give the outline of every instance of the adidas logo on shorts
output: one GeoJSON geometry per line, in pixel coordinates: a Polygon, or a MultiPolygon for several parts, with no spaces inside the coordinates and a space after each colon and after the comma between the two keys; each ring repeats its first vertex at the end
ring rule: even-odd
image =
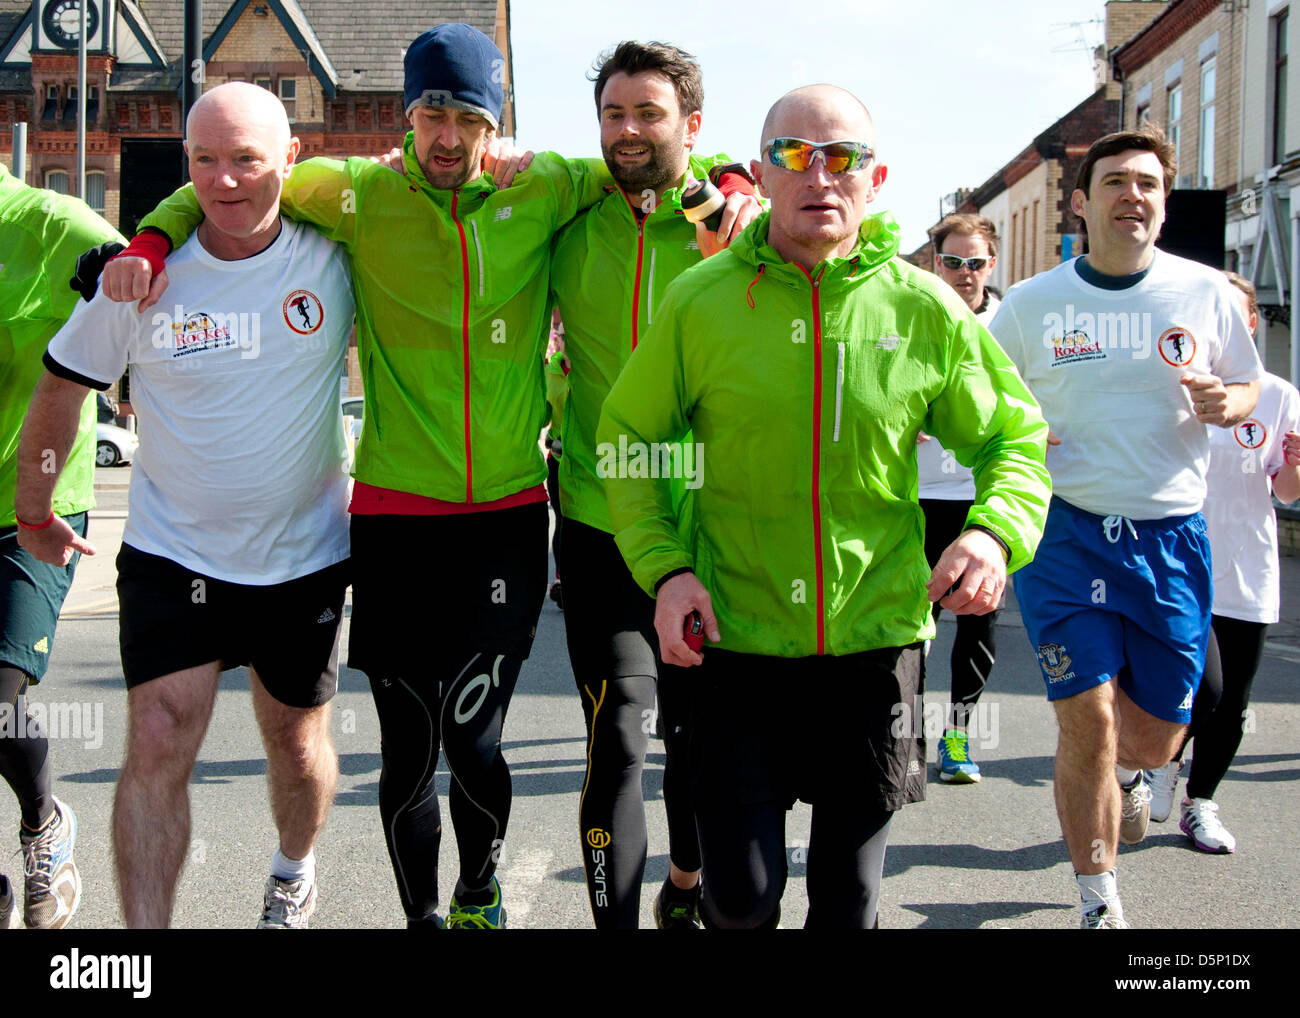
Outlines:
{"type": "Polygon", "coordinates": [[[317,624],[323,624],[334,621],[337,617],[331,608],[327,607],[325,610],[317,620],[317,624]]]}

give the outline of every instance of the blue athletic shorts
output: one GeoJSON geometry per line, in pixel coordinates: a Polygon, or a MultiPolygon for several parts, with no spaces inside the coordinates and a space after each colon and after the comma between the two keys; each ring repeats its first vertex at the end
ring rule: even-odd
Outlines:
{"type": "Polygon", "coordinates": [[[1015,591],[1031,644],[1037,653],[1050,701],[1068,698],[1114,678],[1136,704],[1151,715],[1175,723],[1189,723],[1193,700],[1203,672],[1210,629],[1212,596],[1210,548],[1202,514],[1136,522],[1119,516],[1102,517],[1082,510],[1058,498],[1051,499],[1044,535],[1033,561],[1014,575],[1015,591]]]}

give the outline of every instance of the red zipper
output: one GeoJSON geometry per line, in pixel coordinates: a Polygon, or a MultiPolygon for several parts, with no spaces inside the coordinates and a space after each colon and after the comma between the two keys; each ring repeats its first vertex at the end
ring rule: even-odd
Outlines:
{"type": "MultiPolygon", "coordinates": [[[[632,351],[636,348],[638,337],[639,295],[643,253],[643,237],[644,221],[638,218],[638,247],[632,311],[632,351]]],[[[637,213],[633,212],[635,219],[637,213]]]]}
{"type": "Polygon", "coordinates": [[[824,599],[820,499],[820,430],[821,408],[821,348],[822,340],[819,298],[819,284],[821,276],[815,281],[808,272],[799,266],[810,282],[814,317],[814,370],[813,415],[812,498],[815,555],[815,566],[816,654],[823,655],[825,651],[824,599]]]}
{"type": "Polygon", "coordinates": [[[466,236],[462,224],[456,214],[458,201],[459,189],[455,189],[452,195],[451,214],[459,233],[462,258],[464,293],[462,324],[464,391],[464,423],[466,478],[466,503],[472,503],[472,461],[470,423],[470,273],[466,236]]]}

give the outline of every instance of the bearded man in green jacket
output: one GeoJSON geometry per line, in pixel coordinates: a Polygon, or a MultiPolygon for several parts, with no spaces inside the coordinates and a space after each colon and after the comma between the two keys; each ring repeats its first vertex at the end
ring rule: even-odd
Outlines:
{"type": "Polygon", "coordinates": [[[918,728],[924,640],[934,635],[931,601],[961,613],[986,613],[998,605],[1008,574],[1031,559],[1043,525],[1050,485],[1043,463],[1047,429],[1036,404],[1010,362],[964,304],[936,278],[898,258],[899,229],[889,214],[865,215],[886,177],[865,106],[843,89],[818,84],[790,92],[769,111],[753,173],[773,205],[728,250],[683,273],[663,297],[652,325],[605,402],[597,439],[618,459],[606,489],[616,541],[639,585],[657,596],[655,624],[665,662],[702,667],[692,692],[691,761],[703,871],[702,917],[711,928],[774,927],[786,878],[784,815],[797,798],[813,804],[807,879],[810,927],[875,927],[885,847],[892,812],[925,796],[925,741],[918,728]],[[930,572],[924,554],[924,520],[917,501],[916,435],[922,428],[973,469],[978,493],[964,531],[930,572]],[[703,465],[700,483],[679,509],[654,467],[665,444],[689,430],[703,465]],[[683,619],[698,610],[712,648],[699,654],[683,640],[683,619]]]}
{"type": "Polygon", "coordinates": [[[601,407],[620,371],[655,317],[666,286],[677,276],[738,234],[760,212],[747,171],[723,157],[693,156],[702,118],[703,92],[700,68],[692,56],[671,45],[626,41],[604,55],[597,68],[594,91],[605,161],[618,186],[556,236],[550,284],[565,324],[569,368],[559,480],[564,526],[562,575],[568,649],[587,727],[587,768],[580,804],[581,846],[590,904],[597,929],[637,928],[647,843],[642,770],[657,699],[664,721],[664,798],[668,821],[670,873],[653,905],[658,928],[693,928],[697,925],[699,857],[693,812],[683,773],[684,696],[691,679],[673,666],[658,666],[653,600],[637,587],[614,544],[595,439],[601,407]],[[682,193],[705,174],[728,193],[717,234],[683,217],[682,193]]]}

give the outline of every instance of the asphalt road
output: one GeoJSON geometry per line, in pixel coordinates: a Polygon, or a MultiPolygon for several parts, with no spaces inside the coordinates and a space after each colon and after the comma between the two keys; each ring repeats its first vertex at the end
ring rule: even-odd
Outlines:
{"type": "MultiPolygon", "coordinates": [[[[880,920],[885,928],[1069,928],[1078,924],[1077,895],[1052,802],[1055,724],[1013,603],[998,628],[998,661],[981,705],[984,738],[973,745],[986,777],[977,787],[940,785],[932,767],[927,801],[901,811],[892,826],[880,920]]],[[[1300,926],[1300,863],[1290,841],[1300,820],[1300,558],[1284,558],[1284,622],[1274,628],[1254,689],[1254,726],[1219,792],[1220,815],[1239,842],[1236,855],[1206,856],[1193,849],[1173,820],[1153,827],[1141,846],[1121,848],[1119,875],[1126,915],[1134,927],[1265,928],[1300,926]]],[[[90,536],[101,554],[83,562],[60,625],[49,674],[32,699],[74,706],[81,730],[66,707],[52,749],[57,794],[75,808],[80,826],[76,858],[85,887],[77,929],[120,927],[108,834],[113,789],[123,749],[125,696],[119,665],[112,561],[121,532],[129,467],[100,470],[90,536]]],[[[515,801],[500,874],[513,928],[582,928],[591,926],[578,854],[577,804],[584,771],[582,717],[564,647],[563,614],[547,601],[532,655],[523,670],[507,723],[504,750],[513,772],[515,801]]],[[[211,726],[192,779],[193,843],[177,896],[175,926],[236,928],[254,925],[275,836],[266,800],[264,760],[249,701],[246,671],[225,673],[211,726]]],[[[337,800],[317,849],[320,895],[314,928],[396,927],[403,924],[378,817],[379,732],[365,677],[343,668],[332,727],[341,769],[337,800]]],[[[666,832],[661,797],[662,745],[652,741],[644,783],[650,842],[641,925],[651,926],[651,899],[667,873],[666,832]]],[[[801,926],[806,913],[804,874],[810,810],[801,805],[790,814],[787,830],[789,880],[783,905],[783,927],[801,926]]],[[[946,615],[929,659],[929,702],[945,702],[953,624],[946,615]]],[[[449,898],[455,880],[455,842],[448,829],[442,845],[443,899],[449,898]]],[[[4,852],[0,864],[13,877],[21,862],[4,852]]],[[[7,798],[10,831],[17,828],[17,806],[7,798]]],[[[446,772],[439,780],[445,812],[446,772]]]]}

